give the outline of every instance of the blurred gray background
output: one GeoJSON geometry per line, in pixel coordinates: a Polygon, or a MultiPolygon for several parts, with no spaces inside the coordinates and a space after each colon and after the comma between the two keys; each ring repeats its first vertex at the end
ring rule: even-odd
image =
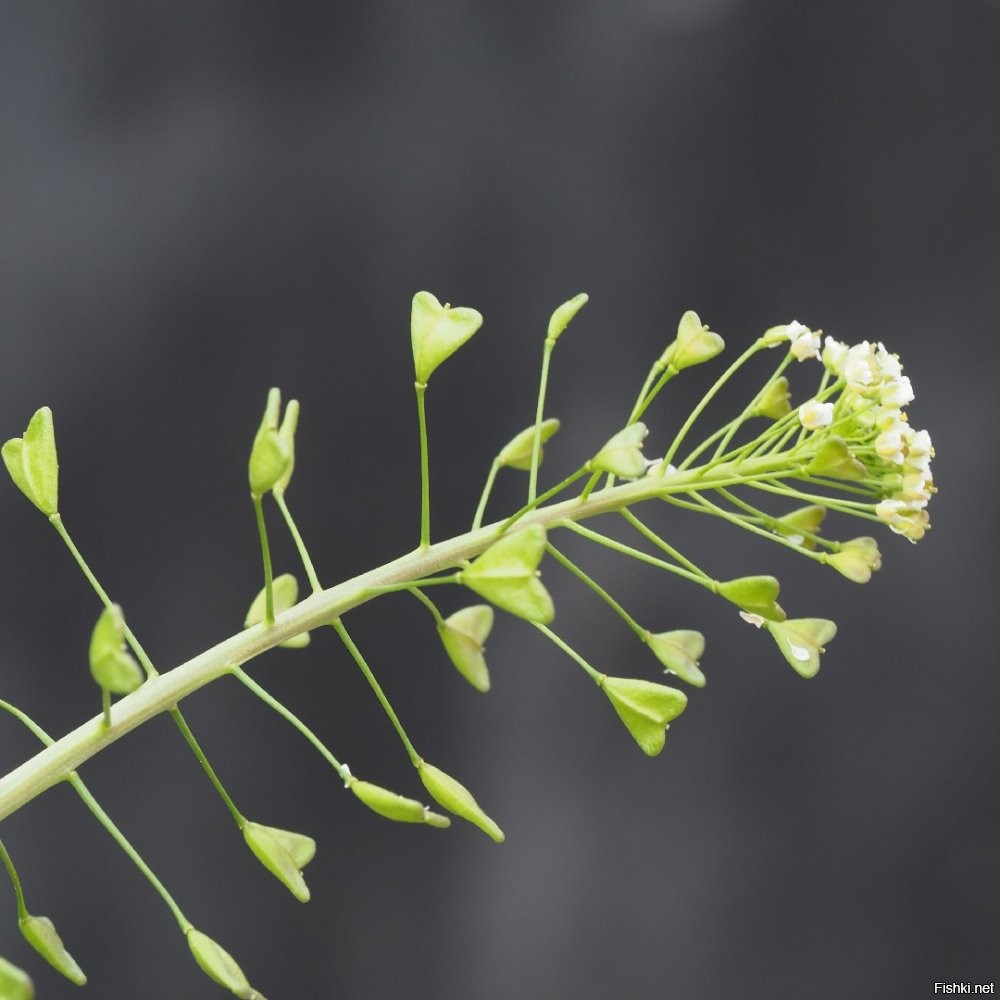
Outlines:
{"type": "MultiPolygon", "coordinates": [[[[82,775],[199,926],[230,949],[269,1000],[296,998],[924,997],[939,980],[995,981],[1000,927],[998,750],[995,316],[1000,254],[1000,3],[977,0],[812,4],[710,0],[481,4],[387,0],[362,4],[5,4],[0,12],[0,438],[16,435],[43,402],[56,412],[65,521],[163,670],[236,630],[261,575],[245,459],[270,384],[303,401],[292,503],[324,580],[332,583],[411,549],[418,529],[418,470],[408,323],[410,296],[421,287],[485,313],[484,330],[436,375],[429,394],[434,535],[466,529],[493,452],[531,419],[544,328],[552,307],[582,289],[592,298],[556,351],[548,411],[564,421],[543,468],[548,483],[573,468],[617,428],[684,308],[693,308],[738,351],[769,325],[796,318],[846,341],[881,340],[901,355],[918,393],[910,414],[936,444],[934,529],[919,547],[883,532],[884,569],[865,588],[727,527],[653,508],[649,518],[718,576],[775,572],[790,614],[834,617],[842,628],[816,680],[805,682],[723,601],[579,544],[569,548],[644,624],[704,630],[708,679],[656,760],[646,759],[575,664],[519,621],[500,619],[489,646],[494,691],[482,698],[454,674],[417,602],[394,596],[350,614],[349,623],[423,754],[465,781],[508,833],[501,848],[464,823],[446,832],[389,824],[360,807],[303,741],[234,682],[221,682],[186,701],[185,712],[238,804],[251,819],[314,834],[320,851],[307,873],[314,900],[302,907],[254,861],[168,719],[156,720],[82,768],[82,775]]],[[[222,996],[194,966],[168,912],[68,789],[53,790],[2,824],[34,911],[52,916],[101,1000],[222,996]]],[[[0,691],[58,735],[97,711],[85,650],[99,606],[45,521],[10,484],[0,490],[3,618],[0,691]]],[[[414,795],[421,790],[394,735],[332,632],[301,653],[274,651],[252,673],[305,717],[358,774],[414,795]]],[[[603,605],[550,564],[560,631],[606,672],[657,678],[657,663],[603,605]]],[[[655,454],[720,368],[678,378],[649,417],[655,454]]],[[[17,932],[12,895],[0,931],[0,953],[33,970],[41,998],[82,996],[35,960],[17,932]]],[[[35,752],[33,736],[0,719],[0,768],[35,752]]],[[[498,488],[496,516],[515,503],[525,484],[514,472],[498,488]]],[[[294,552],[271,518],[278,569],[295,569],[294,552]]]]}

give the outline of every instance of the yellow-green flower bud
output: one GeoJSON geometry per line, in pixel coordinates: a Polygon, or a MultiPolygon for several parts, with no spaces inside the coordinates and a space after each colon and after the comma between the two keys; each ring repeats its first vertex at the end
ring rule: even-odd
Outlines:
{"type": "Polygon", "coordinates": [[[232,956],[215,941],[195,928],[189,928],[186,934],[190,949],[198,965],[210,978],[242,1000],[265,1000],[260,994],[252,988],[241,968],[232,956]]]}
{"type": "Polygon", "coordinates": [[[647,636],[646,642],[667,671],[696,687],[705,687],[706,679],[699,665],[699,661],[704,652],[705,642],[703,634],[694,630],[675,630],[647,636]]]}
{"type": "Polygon", "coordinates": [[[638,679],[604,676],[599,683],[622,721],[642,750],[651,757],[659,754],[663,748],[668,724],[683,712],[687,704],[687,697],[682,691],[656,683],[638,679]]]}
{"type": "Polygon", "coordinates": [[[589,296],[585,293],[580,293],[562,304],[553,312],[548,325],[547,336],[549,340],[556,341],[579,311],[589,301],[589,296]]]}
{"type": "Polygon", "coordinates": [[[266,826],[253,822],[246,822],[242,829],[244,838],[253,853],[267,869],[281,881],[300,902],[307,902],[310,898],[310,893],[300,869],[315,855],[315,841],[303,835],[266,826]]]}
{"type": "Polygon", "coordinates": [[[539,579],[538,567],[545,552],[546,534],[542,525],[532,525],[502,537],[485,551],[468,567],[460,573],[460,582],[501,609],[530,621],[548,624],[554,618],[554,608],[551,597],[539,579]]]}
{"type": "Polygon", "coordinates": [[[769,384],[754,406],[754,414],[776,420],[788,414],[791,409],[789,383],[787,377],[781,376],[769,384]]]}
{"type": "Polygon", "coordinates": [[[144,681],[144,673],[125,646],[125,626],[121,606],[113,604],[102,611],[93,630],[89,648],[89,659],[91,674],[101,688],[115,694],[124,695],[136,690],[144,681]]]}
{"type": "Polygon", "coordinates": [[[590,470],[606,472],[624,479],[637,479],[645,474],[647,464],[641,450],[642,443],[649,432],[643,422],[635,422],[615,434],[589,462],[590,470]]]}
{"type": "Polygon", "coordinates": [[[248,475],[251,492],[255,496],[259,497],[271,490],[284,478],[292,459],[285,441],[279,432],[278,425],[280,410],[280,390],[275,387],[270,389],[264,415],[254,440],[248,465],[248,475]]]}
{"type": "Polygon", "coordinates": [[[58,465],[52,411],[46,406],[37,410],[31,419],[23,437],[8,440],[0,450],[5,465],[13,481],[37,508],[50,517],[58,512],[58,465]]]}
{"type": "Polygon", "coordinates": [[[454,778],[425,761],[421,760],[417,765],[419,775],[426,789],[438,804],[452,813],[466,820],[479,828],[497,843],[504,842],[505,836],[499,827],[482,809],[468,790],[454,778]]]}
{"type": "Polygon", "coordinates": [[[466,680],[479,691],[486,692],[490,687],[490,678],[484,655],[484,643],[490,632],[494,621],[494,610],[488,605],[476,605],[461,610],[449,616],[438,629],[444,648],[455,667],[466,680]]]}
{"type": "Polygon", "coordinates": [[[272,491],[277,495],[283,494],[287,488],[294,470],[295,460],[295,436],[300,410],[299,402],[293,398],[286,405],[285,412],[278,430],[279,437],[283,444],[288,455],[288,464],[283,474],[275,484],[272,491]]]}
{"type": "Polygon", "coordinates": [[[76,985],[85,985],[87,978],[77,963],[66,949],[51,920],[43,916],[34,916],[29,914],[19,920],[20,931],[28,942],[51,966],[76,985]]]}
{"type": "MultiPolygon", "coordinates": [[[[272,587],[274,611],[276,615],[288,610],[298,602],[298,583],[294,575],[286,573],[280,575],[273,580],[272,587]]],[[[266,609],[266,588],[262,588],[252,602],[245,618],[244,627],[248,628],[264,621],[266,609]]],[[[280,644],[283,648],[302,648],[308,645],[310,640],[309,632],[305,632],[291,638],[280,644]]]]}
{"type": "Polygon", "coordinates": [[[35,994],[33,983],[29,976],[22,970],[0,956],[0,1000],[34,1000],[35,994]]]}
{"type": "Polygon", "coordinates": [[[859,481],[867,480],[868,474],[864,464],[853,456],[844,440],[836,436],[825,439],[806,468],[808,474],[848,480],[859,481]]]}
{"type": "Polygon", "coordinates": [[[826,556],[826,562],[847,578],[858,583],[868,583],[873,572],[881,568],[881,557],[876,540],[868,536],[863,536],[842,543],[840,550],[826,556]]]}
{"type": "MultiPolygon", "coordinates": [[[[526,471],[530,470],[535,436],[535,425],[532,425],[516,435],[499,453],[497,457],[498,465],[526,471]]],[[[558,419],[550,418],[543,421],[540,425],[540,445],[544,445],[559,429],[560,423],[558,419]]],[[[543,450],[540,446],[539,455],[539,465],[542,460],[543,450]]]]}
{"type": "Polygon", "coordinates": [[[773,526],[775,532],[808,549],[813,549],[817,546],[815,542],[810,536],[818,534],[827,512],[826,508],[818,505],[809,505],[792,511],[776,520],[773,526]]]}
{"type": "Polygon", "coordinates": [[[717,589],[719,594],[747,613],[755,614],[772,621],[782,621],[785,617],[785,613],[776,602],[780,587],[779,581],[772,576],[761,575],[738,578],[719,583],[717,589]]]}
{"type": "Polygon", "coordinates": [[[825,651],[825,644],[834,638],[837,630],[834,622],[830,620],[813,618],[786,620],[782,622],[771,622],[766,626],[789,664],[802,676],[808,678],[815,676],[820,667],[820,654],[825,651]]]}
{"type": "Polygon", "coordinates": [[[422,290],[413,297],[411,309],[411,341],[417,383],[426,384],[434,370],[475,334],[482,325],[483,317],[477,310],[464,307],[451,308],[448,304],[443,305],[433,294],[422,290]]]}
{"type": "Polygon", "coordinates": [[[723,338],[703,324],[696,312],[689,310],[683,314],[679,322],[676,339],[665,351],[661,358],[662,365],[672,365],[675,370],[680,371],[686,368],[709,361],[723,351],[725,346],[723,338]]]}
{"type": "Polygon", "coordinates": [[[358,799],[379,815],[394,821],[408,823],[423,823],[440,828],[450,827],[450,819],[433,813],[419,801],[405,797],[375,784],[354,779],[348,782],[348,786],[358,799]]]}

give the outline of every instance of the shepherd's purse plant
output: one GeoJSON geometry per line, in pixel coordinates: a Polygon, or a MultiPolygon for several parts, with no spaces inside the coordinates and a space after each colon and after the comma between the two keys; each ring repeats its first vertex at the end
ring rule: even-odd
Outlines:
{"type": "MultiPolygon", "coordinates": [[[[350,610],[386,594],[405,591],[424,606],[439,640],[436,654],[478,691],[488,691],[491,679],[484,652],[497,609],[525,620],[585,672],[643,753],[657,755],[689,699],[685,689],[705,687],[705,637],[679,621],[641,622],[564,551],[559,537],[572,534],[702,588],[732,607],[801,677],[814,677],[837,626],[826,617],[788,617],[779,602],[779,581],[767,573],[720,580],[648,525],[636,511],[644,504],[664,504],[716,518],[721,530],[742,529],[828,567],[854,583],[867,583],[882,561],[877,541],[867,533],[839,540],[823,534],[824,518],[831,511],[918,541],[930,527],[926,508],[933,493],[931,436],[910,426],[906,411],[914,392],[898,358],[879,343],[845,344],[794,321],[769,328],[724,369],[671,436],[647,427],[652,405],[672,379],[721,355],[725,342],[688,310],[609,439],[595,445],[572,474],[550,487],[539,483],[543,452],[552,447],[560,422],[546,413],[546,391],[555,348],[588,299],[579,294],[554,310],[544,338],[535,416],[494,455],[468,532],[443,540],[432,536],[426,398],[432,375],[483,326],[480,313],[419,291],[412,301],[411,323],[420,464],[420,496],[417,546],[389,563],[328,587],[322,584],[286,498],[293,475],[299,404],[272,388],[249,453],[248,483],[261,549],[263,586],[250,603],[242,630],[186,662],[161,673],[129,625],[126,613],[93,574],[62,518],[54,416],[47,406],[36,410],[23,434],[4,443],[1,456],[12,481],[52,525],[96,594],[95,622],[87,651],[99,712],[56,740],[20,708],[3,700],[0,706],[37,738],[43,748],[0,780],[0,821],[58,783],[66,781],[168,905],[199,966],[210,978],[243,1000],[263,1000],[232,956],[190,919],[82,781],[76,768],[154,716],[167,712],[199,762],[253,856],[301,902],[311,896],[302,872],[317,850],[312,837],[249,819],[226,791],[178,706],[183,699],[220,678],[233,677],[303,735],[360,804],[391,821],[447,828],[456,816],[501,843],[504,831],[462,782],[421,754],[365,656],[344,623],[350,610]],[[367,680],[417,774],[404,795],[352,773],[302,719],[246,672],[250,661],[276,647],[301,648],[329,626],[367,680]],[[604,674],[553,628],[557,608],[538,570],[546,556],[607,604],[649,652],[649,673],[661,669],[673,683],[604,674]],[[752,396],[734,399],[734,415],[720,426],[703,431],[705,411],[740,369],[762,354],[778,359],[752,396]],[[296,547],[310,595],[300,599],[296,576],[272,569],[266,513],[271,502],[296,547]],[[523,504],[498,516],[489,509],[494,480],[500,475],[526,475],[523,504]],[[635,538],[629,544],[602,532],[599,519],[623,521],[635,538]],[[812,389],[792,392],[789,373],[811,381],[812,389]]],[[[0,841],[0,857],[11,879],[21,934],[49,964],[76,984],[87,980],[48,917],[32,914],[10,853],[0,841]]],[[[27,1000],[35,995],[29,974],[0,957],[0,1000],[27,1000]]]]}

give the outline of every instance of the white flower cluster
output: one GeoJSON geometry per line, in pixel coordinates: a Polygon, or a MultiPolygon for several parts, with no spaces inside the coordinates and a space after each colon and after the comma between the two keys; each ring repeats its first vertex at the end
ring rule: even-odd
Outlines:
{"type": "MultiPolygon", "coordinates": [[[[925,507],[934,491],[930,462],[934,452],[928,431],[912,429],[903,408],[915,398],[910,379],[904,375],[897,356],[888,352],[883,344],[864,341],[851,347],[827,336],[822,354],[822,361],[828,370],[842,380],[845,386],[840,403],[854,418],[858,427],[868,429],[871,440],[871,461],[865,461],[880,477],[887,496],[875,506],[875,513],[894,531],[914,541],[921,539],[930,525],[925,507]]],[[[823,406],[812,401],[799,409],[803,425],[811,429],[803,412],[809,406],[823,406]]]]}

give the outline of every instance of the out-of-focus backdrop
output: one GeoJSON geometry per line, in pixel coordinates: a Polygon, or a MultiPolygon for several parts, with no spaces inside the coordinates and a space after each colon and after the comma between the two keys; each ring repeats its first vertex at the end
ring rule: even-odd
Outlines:
{"type": "MultiPolygon", "coordinates": [[[[453,673],[424,609],[401,596],[356,611],[348,620],[423,754],[467,782],[508,833],[502,848],[460,822],[446,832],[389,824],[359,806],[302,740],[235,683],[221,682],[185,702],[185,712],[240,807],[254,820],[314,834],[320,851],[307,872],[314,899],[303,907],[256,864],[168,719],[154,720],[80,772],[198,925],[229,948],[268,998],[372,998],[923,997],[940,981],[995,981],[1000,923],[997,620],[996,301],[1000,263],[1000,4],[986,0],[820,4],[686,0],[487,5],[387,0],[362,4],[5,4],[0,21],[0,437],[16,436],[39,404],[55,410],[65,521],[163,670],[238,629],[261,575],[245,460],[269,385],[302,400],[297,472],[288,497],[328,583],[410,550],[418,527],[418,460],[408,325],[410,296],[421,287],[485,313],[484,330],[436,374],[429,395],[434,535],[466,529],[494,450],[531,419],[545,321],[555,305],[582,289],[592,297],[556,352],[548,411],[564,421],[543,468],[548,482],[572,469],[619,426],[648,367],[692,307],[737,350],[768,326],[795,318],[844,340],[880,340],[900,354],[917,391],[911,419],[931,431],[937,450],[933,530],[918,547],[882,532],[885,567],[865,588],[723,526],[656,511],[662,530],[718,575],[775,572],[791,614],[831,616],[842,626],[815,681],[798,679],[767,639],[706,593],[575,545],[580,560],[646,624],[704,630],[708,679],[654,761],[645,758],[576,666],[520,621],[500,619],[489,645],[494,690],[482,698],[453,673]]],[[[34,911],[52,916],[100,1000],[216,997],[158,899],[67,788],[53,790],[2,824],[34,911]]],[[[98,710],[85,655],[98,605],[45,521],[10,484],[0,484],[0,692],[59,735],[98,710]]],[[[272,652],[251,670],[313,725],[356,773],[413,795],[421,791],[384,716],[331,632],[304,653],[272,652]]],[[[657,678],[655,661],[603,605],[553,565],[545,568],[563,633],[607,672],[657,678]]],[[[720,368],[677,378],[650,416],[656,452],[720,368]]],[[[42,998],[82,996],[39,963],[18,935],[12,895],[0,926],[0,953],[33,971],[42,998]]],[[[13,719],[0,720],[0,770],[17,764],[37,746],[13,719]]],[[[295,569],[294,553],[272,518],[278,570],[295,569]]],[[[498,491],[497,515],[525,486],[513,472],[498,491]]]]}

